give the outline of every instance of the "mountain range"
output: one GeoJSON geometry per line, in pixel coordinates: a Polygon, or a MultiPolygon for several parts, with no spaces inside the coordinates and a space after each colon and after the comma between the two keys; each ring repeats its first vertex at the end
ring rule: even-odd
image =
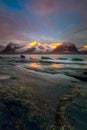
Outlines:
{"type": "Polygon", "coordinates": [[[75,45],[74,43],[68,42],[64,42],[60,44],[58,43],[54,44],[56,43],[52,44],[42,44],[38,42],[35,41],[26,45],[22,45],[11,42],[7,44],[9,45],[3,46],[4,45],[0,45],[0,53],[3,54],[87,54],[87,49],[81,48],[83,49],[78,49],[75,45]]]}

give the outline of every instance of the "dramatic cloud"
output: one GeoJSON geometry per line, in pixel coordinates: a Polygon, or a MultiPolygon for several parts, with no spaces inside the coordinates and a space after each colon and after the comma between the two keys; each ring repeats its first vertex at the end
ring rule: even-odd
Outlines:
{"type": "Polygon", "coordinates": [[[11,40],[16,42],[23,43],[21,42],[26,43],[31,40],[39,40],[43,42],[45,41],[50,42],[69,40],[76,43],[78,46],[83,44],[87,43],[87,37],[86,39],[87,31],[87,6],[87,0],[41,0],[0,0],[0,40],[1,44],[7,43],[7,42],[11,40]]]}

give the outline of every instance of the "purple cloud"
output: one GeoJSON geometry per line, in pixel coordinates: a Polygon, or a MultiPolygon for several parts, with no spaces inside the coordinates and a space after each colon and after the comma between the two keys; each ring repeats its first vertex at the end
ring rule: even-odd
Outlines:
{"type": "Polygon", "coordinates": [[[21,41],[25,41],[25,42],[29,39],[42,39],[42,41],[45,37],[47,41],[50,39],[68,40],[69,39],[76,42],[78,41],[78,45],[81,40],[81,39],[84,41],[86,41],[86,37],[87,31],[86,33],[87,27],[87,16],[86,11],[87,13],[87,6],[86,8],[87,2],[87,0],[63,0],[15,0],[12,1],[16,2],[15,7],[11,2],[8,4],[4,2],[6,1],[0,0],[2,1],[0,5],[0,41],[5,40],[13,40],[15,39],[21,42],[21,41]],[[18,10],[19,5],[22,8],[18,10]],[[77,40],[76,36],[77,37],[80,39],[80,40],[77,40]],[[17,5],[17,10],[16,8],[17,5]]]}

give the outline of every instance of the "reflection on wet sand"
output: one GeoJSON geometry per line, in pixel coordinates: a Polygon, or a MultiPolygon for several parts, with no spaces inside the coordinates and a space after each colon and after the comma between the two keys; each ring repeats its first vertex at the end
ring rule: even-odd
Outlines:
{"type": "MultiPolygon", "coordinates": [[[[43,65],[36,62],[32,62],[34,63],[30,63],[28,66],[31,68],[35,68],[39,69],[47,67],[45,66],[47,65],[43,65]]],[[[63,65],[62,64],[58,64],[55,63],[48,65],[47,68],[49,67],[50,68],[54,68],[55,69],[59,68],[63,68],[63,65]]]]}
{"type": "Polygon", "coordinates": [[[49,67],[56,68],[63,68],[63,65],[61,64],[54,64],[56,63],[50,65],[52,66],[49,67]]]}
{"type": "Polygon", "coordinates": [[[29,66],[29,67],[34,68],[41,68],[41,65],[35,62],[34,63],[30,63],[29,66]]]}

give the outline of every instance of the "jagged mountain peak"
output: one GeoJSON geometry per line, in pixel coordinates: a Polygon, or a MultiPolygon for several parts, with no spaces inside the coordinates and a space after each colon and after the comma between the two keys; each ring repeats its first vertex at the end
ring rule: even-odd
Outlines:
{"type": "Polygon", "coordinates": [[[75,43],[67,42],[63,42],[60,46],[56,47],[53,51],[55,53],[77,53],[78,51],[78,50],[74,44],[75,43]]]}
{"type": "Polygon", "coordinates": [[[11,42],[10,41],[3,51],[5,53],[14,53],[16,49],[23,47],[22,46],[18,44],[11,42]]]}
{"type": "Polygon", "coordinates": [[[30,43],[29,43],[23,46],[23,45],[18,44],[11,42],[7,45],[3,51],[3,53],[26,53],[24,54],[28,53],[26,54],[31,53],[40,53],[38,54],[43,53],[41,54],[46,53],[77,53],[78,51],[78,50],[74,44],[75,43],[67,42],[66,41],[60,44],[60,43],[55,44],[56,43],[50,44],[44,44],[46,43],[43,44],[35,41],[30,43]],[[56,46],[54,48],[53,44],[54,45],[56,46]]]}
{"type": "Polygon", "coordinates": [[[3,51],[5,47],[6,46],[0,45],[0,51],[3,51]]]}
{"type": "Polygon", "coordinates": [[[70,46],[74,45],[74,43],[68,42],[66,41],[61,44],[64,46],[70,46]]]}

